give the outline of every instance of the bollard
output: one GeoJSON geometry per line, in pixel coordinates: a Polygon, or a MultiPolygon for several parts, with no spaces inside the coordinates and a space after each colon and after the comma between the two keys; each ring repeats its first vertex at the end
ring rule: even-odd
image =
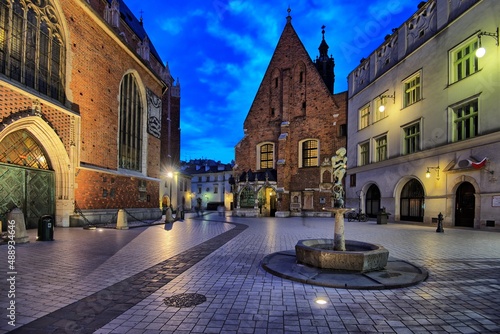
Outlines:
{"type": "Polygon", "coordinates": [[[120,209],[118,212],[117,219],[117,224],[116,229],[122,230],[127,229],[128,229],[127,214],[124,209],[120,209]]]}
{"type": "Polygon", "coordinates": [[[7,214],[7,222],[8,226],[13,225],[15,226],[15,230],[14,239],[16,244],[27,243],[29,242],[29,237],[26,230],[24,215],[21,209],[15,208],[7,214]]]}
{"type": "Polygon", "coordinates": [[[441,212],[438,215],[438,225],[436,231],[437,232],[444,232],[442,223],[443,219],[443,216],[441,212]]]}

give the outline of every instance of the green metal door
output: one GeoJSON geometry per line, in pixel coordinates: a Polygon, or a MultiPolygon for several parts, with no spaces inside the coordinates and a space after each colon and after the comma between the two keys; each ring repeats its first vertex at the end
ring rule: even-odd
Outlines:
{"type": "Polygon", "coordinates": [[[44,215],[55,215],[55,198],[54,194],[55,184],[54,171],[29,168],[0,163],[0,216],[0,220],[5,221],[4,213],[16,207],[20,208],[24,213],[27,228],[36,228],[40,217],[44,215]]]}

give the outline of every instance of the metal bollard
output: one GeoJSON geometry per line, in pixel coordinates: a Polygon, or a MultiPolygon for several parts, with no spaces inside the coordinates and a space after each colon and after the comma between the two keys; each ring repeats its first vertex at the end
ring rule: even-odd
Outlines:
{"type": "Polygon", "coordinates": [[[438,215],[438,223],[437,227],[436,232],[444,232],[443,227],[442,220],[443,222],[443,216],[441,212],[438,215]]]}

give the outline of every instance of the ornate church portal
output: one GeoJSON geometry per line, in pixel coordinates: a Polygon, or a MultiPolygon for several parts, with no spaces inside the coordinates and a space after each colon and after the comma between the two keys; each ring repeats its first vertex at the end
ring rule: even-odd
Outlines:
{"type": "Polygon", "coordinates": [[[43,149],[30,133],[24,130],[20,130],[7,135],[0,143],[0,219],[5,222],[5,214],[14,208],[20,208],[24,213],[27,228],[36,228],[40,217],[44,215],[55,215],[55,178],[54,171],[50,170],[49,162],[46,158],[46,154],[43,149]]]}

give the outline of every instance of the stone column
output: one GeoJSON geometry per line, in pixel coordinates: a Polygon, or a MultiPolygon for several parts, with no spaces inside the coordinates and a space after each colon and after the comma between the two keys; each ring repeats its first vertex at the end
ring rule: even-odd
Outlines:
{"type": "Polygon", "coordinates": [[[335,215],[334,237],[333,242],[333,249],[337,251],[346,251],[345,245],[344,226],[344,214],[349,211],[355,210],[351,208],[323,208],[323,210],[333,212],[335,215]]]}

